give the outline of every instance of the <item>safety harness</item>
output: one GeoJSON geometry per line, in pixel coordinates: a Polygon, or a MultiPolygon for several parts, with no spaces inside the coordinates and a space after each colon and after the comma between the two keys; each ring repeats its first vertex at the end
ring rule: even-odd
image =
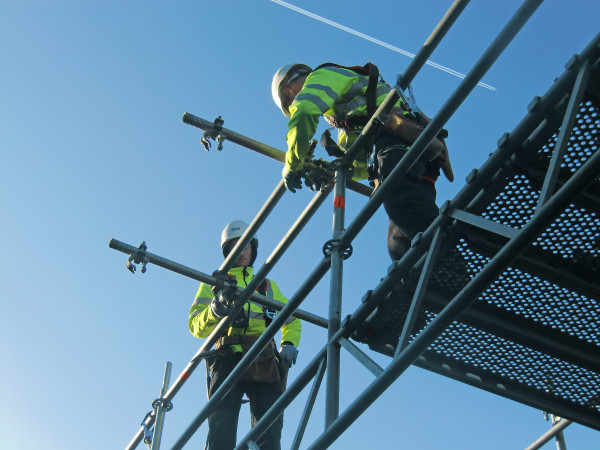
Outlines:
{"type": "MultiPolygon", "coordinates": [[[[277,312],[275,309],[270,308],[266,306],[262,306],[265,323],[266,327],[268,327],[272,321],[276,316],[277,312]]],[[[265,278],[261,284],[257,289],[258,293],[266,297],[267,291],[269,287],[269,280],[265,278]]]]}
{"type": "MultiPolygon", "coordinates": [[[[354,132],[358,129],[364,127],[373,116],[377,108],[377,87],[379,82],[387,84],[380,75],[378,67],[369,62],[363,66],[344,66],[333,63],[326,63],[319,66],[314,70],[322,68],[331,67],[346,69],[361,75],[368,77],[366,93],[366,115],[349,117],[344,120],[334,117],[328,117],[329,122],[333,127],[343,129],[347,132],[354,132]]],[[[401,116],[405,119],[416,123],[423,128],[428,124],[423,118],[414,98],[411,87],[409,85],[409,98],[400,91],[400,109],[396,108],[393,114],[401,116]]],[[[366,155],[368,178],[374,188],[379,177],[377,159],[372,145],[369,145],[366,155]]],[[[325,130],[321,138],[321,143],[329,155],[337,158],[342,156],[344,152],[331,137],[329,130],[325,130]]],[[[443,128],[436,137],[441,140],[447,138],[448,132],[443,128]]]]}
{"type": "MultiPolygon", "coordinates": [[[[332,67],[346,69],[368,77],[366,96],[367,116],[353,116],[343,121],[331,116],[329,120],[331,125],[337,128],[342,128],[351,131],[359,127],[364,127],[373,115],[377,109],[376,100],[376,95],[377,85],[380,77],[378,67],[369,62],[362,66],[344,66],[333,63],[325,63],[317,67],[315,71],[321,68],[332,67]]],[[[382,83],[385,80],[381,79],[382,83]]]]}
{"type": "MultiPolygon", "coordinates": [[[[357,129],[365,126],[374,114],[377,108],[377,86],[380,79],[379,68],[370,62],[362,66],[344,66],[333,63],[326,63],[319,66],[314,70],[322,68],[331,67],[340,68],[350,70],[364,76],[368,77],[366,93],[366,115],[354,116],[341,120],[335,117],[328,117],[330,125],[334,127],[343,129],[347,132],[353,132],[357,129]]],[[[329,155],[335,157],[341,157],[344,153],[337,144],[331,137],[329,130],[326,130],[321,137],[321,144],[329,155]]],[[[371,144],[370,149],[367,153],[367,169],[371,186],[378,177],[378,170],[377,163],[371,144]]],[[[385,83],[382,77],[381,82],[385,83]]]]}

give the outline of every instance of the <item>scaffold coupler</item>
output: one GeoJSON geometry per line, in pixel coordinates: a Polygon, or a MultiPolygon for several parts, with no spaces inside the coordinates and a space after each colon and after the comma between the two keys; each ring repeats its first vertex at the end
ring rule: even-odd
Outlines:
{"type": "Polygon", "coordinates": [[[126,264],[127,269],[134,275],[136,268],[135,264],[141,264],[141,273],[146,273],[146,266],[149,261],[146,255],[147,246],[144,240],[135,252],[130,255],[126,264]]]}
{"type": "Polygon", "coordinates": [[[141,425],[144,431],[144,436],[143,441],[150,449],[152,444],[153,430],[154,426],[147,427],[146,421],[152,414],[157,415],[159,406],[162,406],[165,412],[169,412],[173,409],[173,405],[171,401],[167,403],[166,399],[162,398],[157,398],[152,403],[152,410],[147,413],[142,420],[141,425]]]}
{"type": "Polygon", "coordinates": [[[206,151],[209,151],[211,144],[209,139],[216,140],[217,142],[217,149],[218,151],[222,150],[223,146],[222,144],[225,139],[225,135],[221,134],[224,121],[219,115],[213,122],[213,128],[205,131],[201,139],[201,142],[206,151]]]}

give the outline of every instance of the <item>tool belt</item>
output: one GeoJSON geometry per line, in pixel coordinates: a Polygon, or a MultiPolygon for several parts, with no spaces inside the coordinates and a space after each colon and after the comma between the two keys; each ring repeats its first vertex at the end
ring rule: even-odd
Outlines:
{"type": "MultiPolygon", "coordinates": [[[[381,116],[383,123],[378,135],[375,139],[382,138],[391,137],[400,139],[408,148],[418,139],[426,125],[413,113],[400,107],[393,107],[389,114],[381,116]]],[[[370,116],[352,116],[343,121],[334,118],[329,118],[330,124],[335,127],[344,129],[348,132],[358,133],[361,128],[365,126],[368,121],[370,116]]],[[[448,132],[443,128],[431,142],[421,157],[426,161],[433,160],[440,155],[444,147],[443,139],[448,136],[448,132]]],[[[372,149],[367,151],[367,166],[368,176],[371,186],[375,187],[375,180],[379,179],[377,160],[375,152],[372,149]]],[[[323,147],[327,148],[322,138],[323,147]]]]}
{"type": "MultiPolygon", "coordinates": [[[[246,381],[272,383],[282,380],[282,372],[276,356],[278,353],[273,339],[267,346],[257,357],[242,376],[239,380],[246,381]]],[[[259,336],[237,335],[223,336],[216,341],[215,350],[226,350],[232,345],[239,345],[243,348],[240,357],[243,357],[249,350],[254,343],[258,340],[259,336]]]]}

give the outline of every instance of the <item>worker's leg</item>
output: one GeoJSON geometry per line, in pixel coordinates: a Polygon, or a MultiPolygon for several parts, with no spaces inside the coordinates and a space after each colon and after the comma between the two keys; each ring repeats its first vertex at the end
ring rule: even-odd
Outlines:
{"type": "MultiPolygon", "coordinates": [[[[425,162],[417,161],[405,176],[394,182],[392,188],[384,202],[384,207],[389,217],[410,241],[418,232],[424,231],[437,216],[439,212],[435,202],[435,196],[431,192],[431,182],[422,179],[425,169],[425,162]]],[[[383,182],[387,179],[407,150],[398,145],[390,147],[378,146],[378,159],[380,175],[383,182]]],[[[399,240],[406,246],[406,239],[399,240]]],[[[388,232],[394,231],[388,227],[388,232]]]]}
{"type": "MultiPolygon", "coordinates": [[[[398,260],[407,252],[411,245],[411,241],[395,222],[390,219],[388,228],[387,239],[387,244],[388,252],[392,260],[398,260]]],[[[429,177],[424,177],[424,188],[426,192],[430,197],[431,201],[435,204],[436,190],[434,181],[429,177]]]]}
{"type": "MultiPolygon", "coordinates": [[[[250,400],[251,416],[251,422],[253,427],[255,425],[282,394],[282,382],[267,383],[254,382],[246,392],[250,400]]],[[[257,442],[261,450],[280,450],[281,433],[283,425],[283,412],[272,424],[259,439],[257,442]]]]}
{"type": "Polygon", "coordinates": [[[410,240],[404,233],[395,223],[394,221],[390,219],[388,228],[387,239],[387,246],[389,255],[392,260],[399,260],[408,250],[411,244],[410,240]]]}
{"type": "MultiPolygon", "coordinates": [[[[236,447],[238,421],[243,391],[237,382],[236,384],[223,399],[214,412],[209,415],[208,420],[208,424],[209,428],[207,440],[207,448],[210,450],[230,450],[236,447]]],[[[239,359],[232,355],[216,357],[210,365],[211,378],[209,388],[209,397],[212,397],[214,393],[221,385],[234,368],[239,359]]]]}

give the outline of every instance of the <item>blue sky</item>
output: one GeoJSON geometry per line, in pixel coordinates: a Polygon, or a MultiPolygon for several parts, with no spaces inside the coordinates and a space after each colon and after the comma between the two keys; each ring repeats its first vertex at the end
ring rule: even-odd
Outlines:
{"type": "MultiPolygon", "coordinates": [[[[172,361],[174,380],[202,343],[187,332],[187,315],[198,283],[152,265],[145,274],[126,271],[126,255],[107,248],[111,237],[136,246],[144,239],[151,252],[209,274],[222,263],[218,237],[225,224],[234,219],[252,220],[280,179],[281,164],[226,141],[222,152],[204,150],[200,144],[201,132],[180,122],[185,111],[211,121],[221,114],[226,127],[284,151],[286,121],[271,101],[270,86],[273,73],[286,62],[303,62],[313,66],[330,61],[352,66],[372,61],[390,82],[411,62],[408,57],[267,0],[209,2],[0,0],[0,212],[0,306],[0,350],[3,399],[0,409],[0,449],[120,449],[130,441],[160,390],[165,362],[172,361]]],[[[600,3],[590,0],[546,0],[482,81],[497,88],[496,92],[478,86],[447,125],[456,182],[438,182],[438,204],[456,195],[468,173],[485,161],[504,132],[512,130],[525,114],[529,100],[547,90],[572,55],[582,50],[599,31],[600,3]]],[[[417,368],[410,368],[331,448],[500,449],[524,448],[549,428],[542,412],[417,368]]],[[[452,2],[438,0],[403,2],[384,0],[371,6],[355,0],[322,2],[307,0],[292,4],[415,54],[452,2]]],[[[466,74],[516,10],[521,2],[489,0],[470,3],[431,60],[466,74]]],[[[353,312],[365,292],[376,285],[390,264],[385,248],[386,215],[381,209],[354,243],[354,256],[345,264],[343,315],[353,312]]],[[[321,247],[331,236],[331,208],[327,201],[270,275],[290,297],[321,258],[321,247]]],[[[166,417],[163,448],[169,448],[207,401],[202,365],[174,399],[174,408],[166,417]]],[[[313,195],[306,189],[285,196],[259,233],[259,264],[269,255],[313,195]]],[[[427,65],[413,83],[421,108],[433,117],[461,80],[427,65]]],[[[342,354],[342,410],[372,379],[372,375],[346,354],[342,354]]],[[[306,324],[293,377],[325,343],[326,331],[306,324]]],[[[569,450],[600,448],[600,433],[574,424],[564,432],[569,450]]],[[[326,276],[301,307],[326,317],[329,293],[326,276]]],[[[290,446],[304,403],[304,395],[286,411],[282,448],[290,446]]],[[[306,433],[305,445],[322,433],[324,403],[321,394],[306,433]]],[[[357,214],[367,199],[350,191],[347,200],[347,222],[357,214]]],[[[205,423],[188,446],[201,449],[206,434],[205,423]]],[[[243,411],[239,437],[249,428],[248,413],[243,411]]],[[[389,360],[374,353],[373,358],[383,365],[389,360]]]]}

